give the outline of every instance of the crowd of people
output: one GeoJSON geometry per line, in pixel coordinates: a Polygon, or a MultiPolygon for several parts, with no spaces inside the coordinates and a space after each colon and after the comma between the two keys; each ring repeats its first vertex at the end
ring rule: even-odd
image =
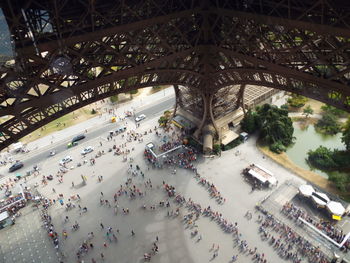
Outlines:
{"type": "Polygon", "coordinates": [[[49,214],[48,209],[52,204],[52,203],[49,199],[43,198],[41,198],[40,203],[37,207],[41,209],[40,214],[41,212],[41,219],[43,223],[43,226],[46,230],[48,235],[54,246],[57,251],[59,251],[59,236],[55,229],[55,227],[53,223],[52,222],[52,218],[49,214]]]}
{"type": "Polygon", "coordinates": [[[173,149],[182,145],[182,147],[175,151],[169,153],[158,158],[151,152],[151,150],[146,148],[144,151],[144,156],[148,163],[152,165],[153,168],[164,168],[164,167],[173,169],[173,174],[176,174],[176,167],[192,170],[197,175],[197,169],[194,163],[197,159],[197,155],[196,150],[188,146],[184,146],[181,142],[176,142],[172,143],[168,142],[163,144],[159,148],[164,153],[163,149],[169,151],[173,149]]]}
{"type": "MultiPolygon", "coordinates": [[[[153,212],[162,209],[169,218],[180,218],[186,228],[190,229],[192,237],[199,242],[203,239],[204,231],[199,229],[197,220],[203,218],[215,223],[226,234],[231,236],[235,248],[237,248],[240,254],[234,253],[230,259],[232,262],[237,260],[244,255],[251,258],[252,262],[263,263],[268,263],[267,255],[244,239],[237,222],[225,218],[223,214],[209,205],[203,205],[179,193],[174,186],[164,182],[159,186],[148,177],[138,164],[130,163],[126,170],[127,177],[125,183],[118,186],[110,197],[101,192],[96,203],[104,209],[111,209],[116,216],[126,216],[133,215],[137,212],[123,204],[133,200],[142,200],[141,211],[153,212]],[[144,198],[160,188],[166,195],[158,200],[144,198]]],[[[320,263],[325,263],[329,262],[327,258],[319,248],[315,247],[287,226],[279,222],[267,213],[266,216],[259,216],[260,225],[259,230],[262,239],[268,241],[283,259],[290,260],[295,263],[299,263],[303,257],[307,257],[311,262],[320,263]]],[[[224,204],[226,200],[214,184],[205,178],[199,175],[194,163],[197,159],[197,152],[189,146],[183,146],[181,150],[170,153],[160,162],[147,148],[144,152],[148,170],[150,163],[152,167],[167,168],[175,175],[177,167],[192,170],[196,179],[198,180],[198,184],[206,188],[212,198],[219,204],[224,204]]],[[[91,257],[92,251],[97,252],[101,260],[105,260],[104,249],[107,249],[112,243],[116,244],[123,240],[119,233],[119,229],[114,230],[111,226],[105,226],[105,222],[96,222],[100,227],[101,233],[89,232],[87,236],[82,236],[81,241],[74,248],[78,262],[82,262],[89,256],[92,263],[97,261],[96,257],[91,257]],[[105,242],[98,245],[95,236],[103,235],[105,242]]],[[[53,224],[47,209],[52,203],[47,200],[42,203],[44,208],[41,213],[45,228],[56,249],[59,249],[59,242],[63,242],[72,234],[79,229],[79,222],[72,220],[71,233],[65,228],[62,232],[62,241],[53,224]]],[[[125,142],[117,146],[114,135],[109,135],[108,142],[114,143],[113,149],[128,157],[135,149],[129,145],[136,142],[141,143],[146,133],[141,133],[134,130],[119,134],[125,142]]],[[[146,246],[144,253],[139,256],[146,261],[150,261],[152,257],[157,255],[161,247],[157,236],[154,242],[146,246]]],[[[181,140],[166,139],[157,149],[163,153],[182,145],[181,140]]],[[[295,207],[286,204],[283,208],[283,212],[300,216],[306,216],[295,207]]],[[[66,206],[79,211],[80,214],[88,211],[86,207],[82,207],[68,198],[66,206]]],[[[210,250],[213,259],[219,256],[219,244],[213,244],[210,250]]],[[[161,139],[171,134],[163,135],[155,126],[154,131],[161,139]]],[[[59,182],[63,183],[64,172],[60,171],[57,175],[59,182]]],[[[63,195],[56,199],[63,205],[63,195]]],[[[136,236],[134,229],[130,229],[130,236],[136,236]]],[[[99,176],[97,182],[102,183],[103,178],[99,176]]],[[[65,216],[65,224],[71,221],[65,216]]],[[[326,230],[331,230],[330,226],[325,226],[326,230]]],[[[75,189],[73,182],[71,189],[75,189]]],[[[250,212],[249,219],[253,218],[250,212]]],[[[152,129],[147,132],[152,134],[152,129]]]]}
{"type": "MultiPolygon", "coordinates": [[[[306,211],[290,202],[286,202],[283,207],[282,209],[282,213],[286,215],[289,218],[293,220],[297,221],[299,217],[304,219],[306,221],[314,226],[325,234],[332,239],[338,243],[340,243],[344,240],[345,236],[345,235],[342,230],[338,228],[330,222],[328,221],[316,219],[311,217],[306,211]]],[[[350,248],[350,241],[346,241],[343,247],[346,251],[350,248]]]]}
{"type": "Polygon", "coordinates": [[[258,209],[265,214],[265,218],[264,216],[259,217],[260,226],[259,231],[263,240],[267,241],[277,252],[281,257],[287,260],[290,260],[294,263],[300,263],[304,257],[308,258],[309,262],[320,263],[330,263],[329,257],[323,253],[320,247],[316,247],[303,237],[298,234],[292,229],[287,225],[279,221],[261,207],[257,206],[258,209]]]}
{"type": "MultiPolygon", "coordinates": [[[[236,222],[231,222],[224,218],[223,214],[217,211],[213,210],[210,206],[203,208],[201,204],[195,202],[190,198],[186,199],[183,195],[179,194],[175,196],[174,201],[176,203],[181,207],[186,208],[188,212],[183,216],[183,221],[186,226],[192,230],[191,235],[192,237],[197,236],[197,242],[199,242],[203,237],[196,222],[201,216],[204,217],[210,218],[210,220],[217,223],[224,233],[227,233],[232,235],[235,246],[238,246],[240,253],[245,254],[252,257],[252,261],[260,263],[268,263],[267,259],[264,253],[259,253],[256,247],[254,249],[248,246],[248,242],[242,238],[242,234],[239,232],[238,223],[236,222]]],[[[218,255],[219,249],[219,245],[214,244],[210,251],[213,251],[212,259],[215,259],[218,255]]],[[[232,262],[238,260],[238,254],[234,254],[231,259],[232,262]]],[[[164,188],[168,193],[168,187],[166,183],[164,188]]]]}
{"type": "Polygon", "coordinates": [[[211,197],[215,199],[217,203],[222,204],[226,202],[226,198],[222,197],[222,195],[220,191],[218,191],[217,187],[212,183],[208,180],[202,177],[198,174],[196,177],[198,180],[199,178],[199,184],[203,186],[207,189],[210,194],[211,197]]]}

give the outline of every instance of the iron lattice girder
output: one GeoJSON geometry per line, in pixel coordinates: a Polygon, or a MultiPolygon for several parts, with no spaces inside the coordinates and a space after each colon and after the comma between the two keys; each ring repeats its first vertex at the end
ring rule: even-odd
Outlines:
{"type": "MultiPolygon", "coordinates": [[[[298,1],[273,0],[255,1],[229,0],[163,0],[109,1],[101,0],[89,1],[67,0],[60,1],[34,0],[1,0],[1,6],[10,26],[11,32],[15,33],[16,39],[22,39],[21,43],[31,47],[32,43],[28,29],[28,23],[38,43],[44,43],[51,40],[64,39],[74,36],[81,36],[91,32],[96,33],[117,26],[135,24],[160,17],[190,10],[195,14],[200,10],[220,15],[235,12],[236,18],[240,12],[242,18],[250,17],[254,19],[262,18],[262,23],[280,24],[283,19],[297,28],[302,28],[303,22],[306,30],[312,30],[316,31],[323,28],[322,26],[329,26],[338,30],[344,29],[343,34],[349,34],[350,24],[350,4],[341,0],[320,0],[298,1]],[[24,9],[28,22],[26,24],[21,9],[24,9]]],[[[323,33],[330,32],[330,27],[323,33]]],[[[143,26],[138,24],[138,28],[143,26]]]]}
{"type": "MultiPolygon", "coordinates": [[[[111,1],[66,1],[61,2],[32,0],[25,1],[26,22],[21,11],[24,1],[1,1],[14,40],[18,57],[15,64],[8,63],[1,68],[0,85],[0,117],[7,115],[13,117],[0,125],[1,149],[54,119],[88,104],[115,94],[142,87],[169,84],[184,85],[194,94],[214,94],[220,89],[229,85],[244,84],[261,85],[294,92],[314,98],[346,110],[350,110],[349,65],[349,18],[344,11],[347,7],[338,8],[337,2],[317,1],[310,3],[290,3],[294,1],[261,1],[247,5],[240,1],[128,1],[115,3],[111,1]],[[68,63],[65,74],[54,69],[63,61],[68,63]],[[78,2],[85,8],[76,8],[78,2]],[[33,38],[27,31],[30,27],[33,38]]],[[[220,105],[228,112],[230,107],[237,107],[237,101],[220,105]]]]}

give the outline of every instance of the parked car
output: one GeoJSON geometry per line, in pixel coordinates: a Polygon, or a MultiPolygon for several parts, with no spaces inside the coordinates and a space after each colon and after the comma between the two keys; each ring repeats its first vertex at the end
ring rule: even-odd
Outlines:
{"type": "Polygon", "coordinates": [[[19,161],[15,163],[9,168],[9,172],[13,172],[23,167],[25,165],[21,162],[19,161]]]}
{"type": "Polygon", "coordinates": [[[79,141],[85,138],[85,135],[81,134],[76,136],[72,139],[72,143],[79,141]]]}
{"type": "Polygon", "coordinates": [[[145,114],[142,114],[140,115],[134,119],[136,120],[134,121],[138,122],[143,120],[147,117],[146,116],[145,114]]]}
{"type": "Polygon", "coordinates": [[[85,155],[93,151],[95,149],[91,146],[87,146],[89,147],[84,148],[81,153],[83,155],[85,155]]]}
{"type": "Polygon", "coordinates": [[[125,127],[119,127],[121,128],[117,128],[115,132],[118,134],[118,133],[122,133],[122,132],[126,131],[127,128],[125,127]]]}
{"type": "Polygon", "coordinates": [[[59,163],[61,165],[63,165],[73,160],[71,157],[72,156],[67,156],[63,158],[59,163]]]}

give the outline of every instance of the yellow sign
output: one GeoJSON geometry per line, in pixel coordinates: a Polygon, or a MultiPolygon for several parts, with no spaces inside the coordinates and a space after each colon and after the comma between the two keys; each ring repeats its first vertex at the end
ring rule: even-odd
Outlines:
{"type": "Polygon", "coordinates": [[[112,123],[116,122],[116,117],[112,117],[111,120],[112,123]]]}
{"type": "Polygon", "coordinates": [[[340,220],[342,219],[341,216],[333,215],[332,214],[332,218],[335,220],[341,221],[340,220]]]}
{"type": "Polygon", "coordinates": [[[179,128],[183,128],[183,126],[174,120],[170,121],[179,128]]]}

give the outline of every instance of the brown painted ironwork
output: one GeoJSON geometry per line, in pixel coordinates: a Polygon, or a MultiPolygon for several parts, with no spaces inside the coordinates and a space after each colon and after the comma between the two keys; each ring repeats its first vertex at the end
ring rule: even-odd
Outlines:
{"type": "MultiPolygon", "coordinates": [[[[350,112],[350,68],[349,64],[350,42],[350,2],[338,0],[287,1],[283,0],[121,0],[1,0],[0,5],[7,22],[13,42],[15,58],[4,63],[0,70],[0,117],[9,116],[8,120],[0,124],[0,150],[24,136],[55,119],[81,107],[109,96],[143,87],[168,84],[179,85],[181,96],[176,99],[184,107],[190,108],[194,101],[198,101],[196,114],[201,111],[211,120],[237,107],[243,99],[221,100],[228,85],[259,85],[289,91],[322,101],[350,112]]],[[[235,94],[243,94],[243,90],[237,90],[235,94]]]]}

